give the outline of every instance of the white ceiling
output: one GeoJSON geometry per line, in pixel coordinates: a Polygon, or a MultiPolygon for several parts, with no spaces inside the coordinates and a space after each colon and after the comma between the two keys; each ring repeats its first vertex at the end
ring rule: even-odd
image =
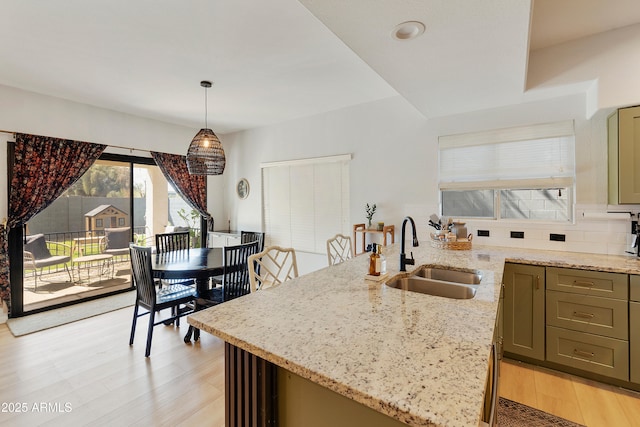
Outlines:
{"type": "Polygon", "coordinates": [[[635,0],[537,0],[532,19],[529,0],[348,0],[105,0],[97,1],[75,0],[0,0],[0,84],[199,129],[204,123],[204,91],[199,84],[202,79],[215,82],[208,94],[208,125],[219,134],[276,123],[401,94],[428,118],[520,102],[524,90],[529,45],[538,48],[640,22],[640,8],[635,0]],[[396,24],[408,20],[419,20],[427,25],[424,36],[400,43],[389,35],[396,24]]]}
{"type": "Polygon", "coordinates": [[[533,10],[531,39],[530,48],[534,50],[573,40],[603,32],[635,24],[640,22],[640,2],[636,0],[535,0],[535,6],[533,10]]]}

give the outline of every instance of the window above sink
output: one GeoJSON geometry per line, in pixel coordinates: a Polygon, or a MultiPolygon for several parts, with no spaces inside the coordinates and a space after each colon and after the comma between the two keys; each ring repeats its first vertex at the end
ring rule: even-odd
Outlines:
{"type": "Polygon", "coordinates": [[[557,222],[572,222],[575,202],[575,141],[572,121],[569,121],[439,137],[439,180],[441,216],[458,218],[538,220],[557,222]]]}

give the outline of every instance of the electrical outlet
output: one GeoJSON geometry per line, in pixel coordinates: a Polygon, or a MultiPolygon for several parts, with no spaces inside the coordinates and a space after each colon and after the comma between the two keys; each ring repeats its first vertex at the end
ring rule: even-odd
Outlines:
{"type": "Polygon", "coordinates": [[[566,238],[565,234],[559,234],[551,233],[550,236],[550,240],[553,241],[557,241],[564,242],[566,238]]]}
{"type": "Polygon", "coordinates": [[[524,237],[524,232],[522,231],[511,231],[510,233],[510,237],[512,238],[516,238],[523,239],[524,237]]]}
{"type": "Polygon", "coordinates": [[[631,223],[631,234],[636,234],[637,232],[638,221],[632,220],[631,223]]]}
{"type": "Polygon", "coordinates": [[[480,237],[489,237],[490,235],[490,231],[488,230],[477,230],[477,235],[480,237]]]}

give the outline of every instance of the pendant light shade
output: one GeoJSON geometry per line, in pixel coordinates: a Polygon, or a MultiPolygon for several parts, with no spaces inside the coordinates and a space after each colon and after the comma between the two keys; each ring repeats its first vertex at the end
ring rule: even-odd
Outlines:
{"type": "Polygon", "coordinates": [[[202,81],[201,86],[205,88],[205,128],[201,129],[194,137],[190,145],[186,156],[186,160],[189,173],[193,175],[222,175],[226,164],[225,154],[221,143],[219,139],[212,130],[207,127],[207,88],[211,87],[211,82],[206,81],[202,81]]]}

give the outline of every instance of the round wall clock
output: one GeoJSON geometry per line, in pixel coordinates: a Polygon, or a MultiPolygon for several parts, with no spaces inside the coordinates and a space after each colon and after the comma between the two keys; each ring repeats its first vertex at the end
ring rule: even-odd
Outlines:
{"type": "Polygon", "coordinates": [[[249,186],[248,180],[244,178],[243,178],[238,181],[236,190],[239,198],[244,199],[248,197],[250,189],[249,186]]]}

